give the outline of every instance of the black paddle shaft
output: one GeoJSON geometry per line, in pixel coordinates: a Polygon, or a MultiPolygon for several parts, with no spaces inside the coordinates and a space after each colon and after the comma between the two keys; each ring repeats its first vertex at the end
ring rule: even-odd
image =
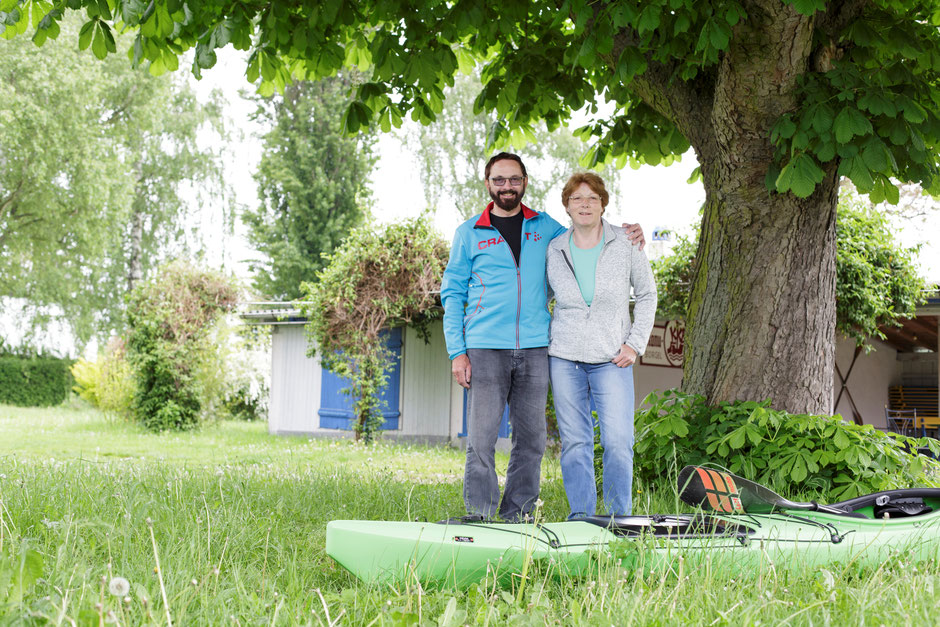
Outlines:
{"type": "Polygon", "coordinates": [[[790,501],[761,485],[728,472],[697,466],[686,466],[679,473],[678,480],[680,500],[688,504],[723,513],[768,513],[774,510],[806,510],[842,514],[846,512],[812,502],[804,503],[790,501]]]}

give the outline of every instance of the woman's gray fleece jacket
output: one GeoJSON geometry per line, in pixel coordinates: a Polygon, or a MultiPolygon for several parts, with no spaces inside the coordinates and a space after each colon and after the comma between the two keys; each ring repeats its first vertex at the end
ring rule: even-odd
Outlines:
{"type": "Polygon", "coordinates": [[[628,344],[639,356],[644,353],[654,322],[657,303],[657,291],[649,262],[645,254],[633,245],[622,230],[613,228],[607,221],[602,219],[605,242],[597,260],[594,296],[590,307],[584,302],[574,271],[569,243],[572,228],[550,241],[547,253],[547,278],[549,286],[549,301],[553,291],[556,302],[550,328],[549,355],[579,362],[600,363],[612,360],[618,353],[622,344],[628,344]],[[631,324],[629,301],[631,286],[635,294],[634,318],[631,324]]]}

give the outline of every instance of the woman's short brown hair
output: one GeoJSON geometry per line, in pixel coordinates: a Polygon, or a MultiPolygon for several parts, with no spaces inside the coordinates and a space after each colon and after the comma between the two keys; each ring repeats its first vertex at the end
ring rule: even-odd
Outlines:
{"type": "Polygon", "coordinates": [[[597,174],[590,172],[580,172],[572,175],[566,183],[562,191],[562,197],[563,205],[567,207],[570,197],[581,184],[586,184],[600,197],[601,201],[602,207],[606,208],[609,201],[609,195],[605,187],[603,179],[597,174]]]}

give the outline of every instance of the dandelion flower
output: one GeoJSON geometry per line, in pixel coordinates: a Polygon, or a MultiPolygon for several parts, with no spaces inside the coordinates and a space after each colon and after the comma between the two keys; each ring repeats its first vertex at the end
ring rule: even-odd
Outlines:
{"type": "Polygon", "coordinates": [[[115,577],[110,580],[108,587],[110,594],[120,597],[126,597],[130,589],[130,583],[126,578],[120,577],[115,577]]]}

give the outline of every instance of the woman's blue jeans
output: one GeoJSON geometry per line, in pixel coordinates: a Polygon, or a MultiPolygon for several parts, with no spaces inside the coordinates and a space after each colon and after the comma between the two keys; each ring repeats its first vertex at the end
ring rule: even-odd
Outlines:
{"type": "Polygon", "coordinates": [[[593,461],[594,455],[594,422],[589,401],[592,397],[597,411],[603,455],[603,496],[608,514],[624,516],[632,514],[632,487],[634,431],[634,388],[632,367],[620,368],[610,362],[591,364],[550,357],[550,375],[557,422],[562,442],[561,469],[570,511],[569,519],[596,514],[597,496],[593,461]]]}

